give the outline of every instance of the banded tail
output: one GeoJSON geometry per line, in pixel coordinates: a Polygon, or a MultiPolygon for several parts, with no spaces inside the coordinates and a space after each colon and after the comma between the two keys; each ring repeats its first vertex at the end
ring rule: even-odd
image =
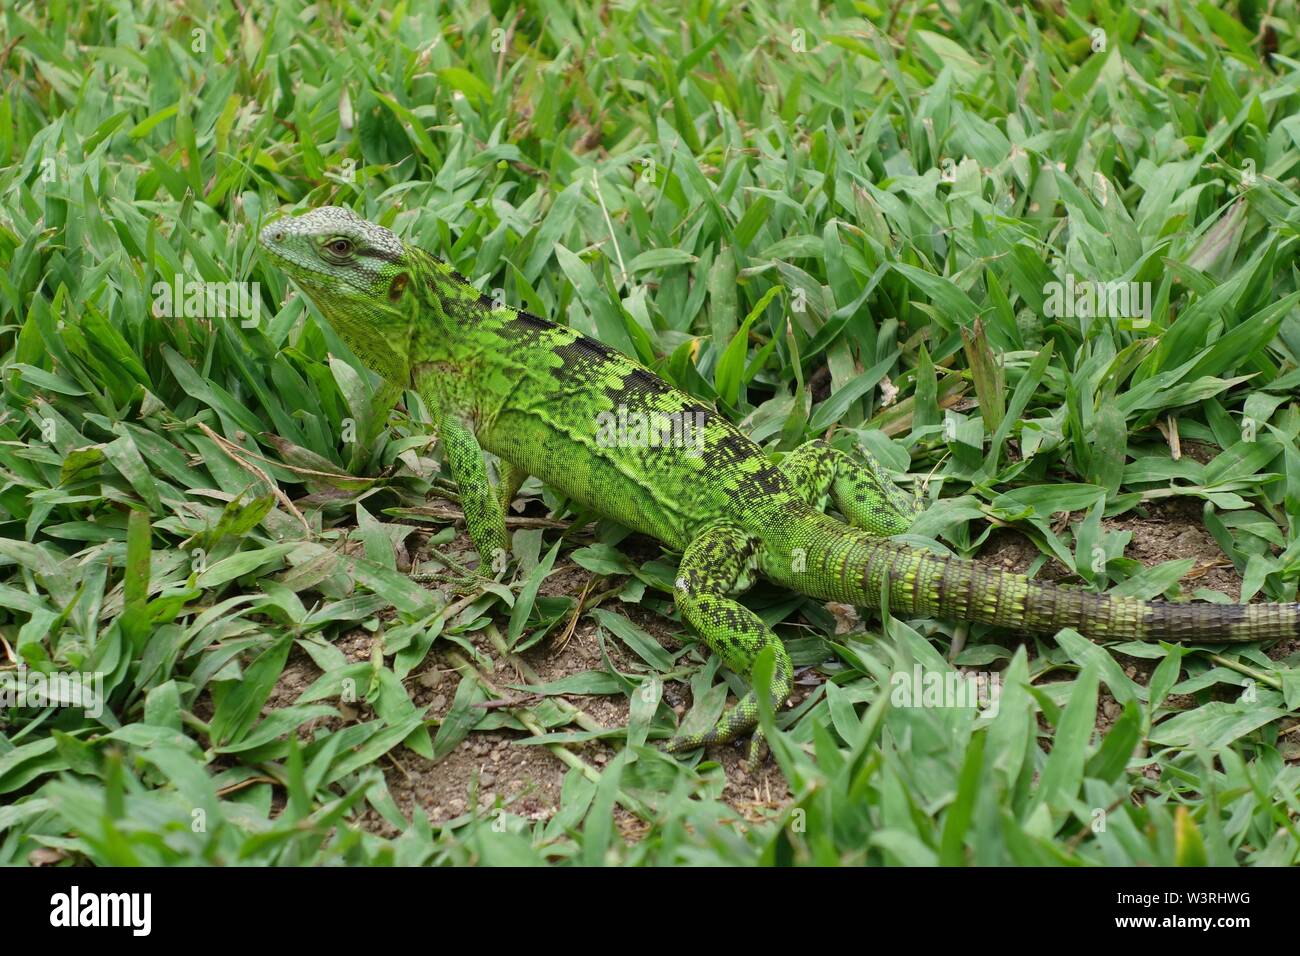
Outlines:
{"type": "Polygon", "coordinates": [[[936,554],[847,528],[833,519],[816,514],[804,534],[791,535],[792,551],[802,558],[787,571],[779,567],[789,556],[770,556],[765,559],[765,572],[813,597],[878,608],[886,581],[891,612],[897,615],[973,621],[1045,635],[1069,626],[1090,639],[1125,639],[1231,643],[1300,637],[1300,603],[1216,604],[1206,602],[1174,603],[1095,593],[1039,581],[983,563],[936,554]]]}

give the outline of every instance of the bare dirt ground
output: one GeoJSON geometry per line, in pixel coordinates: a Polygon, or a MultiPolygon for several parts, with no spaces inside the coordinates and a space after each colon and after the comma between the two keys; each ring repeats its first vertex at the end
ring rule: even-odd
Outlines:
{"type": "MultiPolygon", "coordinates": [[[[391,796],[408,819],[418,807],[436,824],[459,816],[476,807],[482,813],[504,803],[512,814],[535,820],[548,819],[557,809],[568,766],[546,747],[523,743],[530,735],[519,731],[502,729],[474,732],[440,761],[432,761],[400,746],[381,761],[391,796]]],[[[584,617],[561,644],[562,626],[518,657],[521,665],[503,659],[483,633],[471,641],[478,652],[494,661],[494,671],[487,675],[498,687],[531,682],[522,673],[526,667],[538,684],[605,667],[594,621],[584,617]]],[[[739,745],[712,748],[707,757],[723,765],[727,781],[723,797],[743,819],[756,820],[782,807],[791,797],[784,779],[770,761],[752,775],[743,770],[745,750],[739,745]]],[[[426,717],[442,719],[449,711],[461,676],[448,658],[457,650],[437,641],[426,659],[404,682],[416,707],[427,708],[426,717]]],[[[262,714],[293,704],[322,674],[308,654],[295,646],[262,714]]],[[[614,599],[604,605],[621,613],[670,651],[679,650],[684,636],[681,624],[640,606],[614,599]]],[[[563,699],[604,727],[615,729],[627,726],[629,706],[626,696],[620,695],[563,695],[563,699]]],[[[562,562],[543,584],[540,595],[580,595],[590,576],[588,571],[562,562]]],[[[375,714],[365,702],[338,705],[342,715],[302,726],[300,733],[374,719],[375,714]]],[[[566,745],[567,749],[598,771],[617,753],[617,746],[597,740],[566,745]]],[[[375,636],[359,629],[334,642],[350,662],[369,660],[375,636]]],[[[617,641],[606,639],[605,650],[616,668],[624,672],[637,669],[640,662],[617,641]]],[[[680,717],[690,708],[690,691],[680,683],[665,684],[664,699],[680,717]]],[[[381,835],[394,836],[397,831],[372,808],[365,808],[359,823],[381,835]]],[[[615,807],[615,820],[626,836],[633,837],[645,825],[621,807],[615,807]]],[[[659,553],[653,542],[629,541],[624,551],[644,561],[659,553]]],[[[470,544],[463,534],[445,550],[469,552],[470,544]]],[[[494,623],[504,632],[506,619],[498,617],[494,623]]],[[[798,688],[792,706],[809,688],[798,688]]]]}
{"type": "MultiPolygon", "coordinates": [[[[474,732],[441,761],[431,761],[400,747],[383,761],[388,786],[399,808],[408,818],[418,806],[435,822],[455,818],[470,809],[472,800],[484,811],[504,800],[511,813],[542,820],[556,812],[567,766],[545,747],[520,744],[529,735],[511,729],[474,732]]],[[[1195,558],[1195,567],[1181,582],[1188,593],[1198,588],[1217,589],[1234,600],[1239,597],[1241,580],[1201,522],[1199,502],[1171,500],[1105,522],[1107,530],[1129,530],[1134,534],[1126,553],[1147,566],[1175,558],[1195,558]]],[[[770,760],[754,776],[745,773],[741,746],[713,747],[707,757],[723,764],[727,781],[723,797],[743,819],[760,819],[790,800],[788,786],[770,760]]],[[[568,640],[558,645],[561,627],[520,657],[543,683],[603,666],[594,621],[582,617],[568,640]]],[[[429,718],[446,715],[460,677],[448,661],[444,643],[440,641],[405,683],[417,707],[428,707],[429,718]]],[[[1024,571],[1038,556],[1037,548],[1012,529],[998,529],[991,537],[980,559],[1017,571],[1024,571]]],[[[288,706],[321,674],[310,658],[296,648],[266,709],[288,706]]],[[[680,624],[645,608],[612,600],[608,602],[671,651],[677,650],[684,635],[680,624]]],[[[605,727],[620,728],[628,723],[628,700],[620,695],[567,695],[563,698],[605,727]]],[[[580,595],[589,575],[577,566],[563,564],[544,584],[542,594],[580,595]]],[[[597,770],[606,765],[617,750],[604,740],[568,745],[569,749],[597,770]]],[[[492,679],[502,685],[523,682],[519,669],[501,658],[483,636],[474,646],[496,662],[492,679]]],[[[373,636],[357,631],[336,643],[351,661],[368,659],[373,636]]],[[[1118,716],[1121,708],[1103,689],[1097,720],[1098,731],[1105,732],[1118,716]]],[[[684,685],[671,683],[664,687],[665,700],[681,715],[689,708],[690,694],[684,685]]],[[[1145,685],[1153,668],[1148,660],[1119,657],[1129,677],[1145,685]]],[[[632,669],[634,660],[618,641],[606,640],[605,647],[616,667],[632,669]]],[[[392,828],[374,810],[366,810],[361,825],[391,836],[392,828]]],[[[1069,580],[1068,570],[1049,562],[1038,574],[1044,580],[1069,580]]],[[[342,721],[372,719],[366,704],[347,705],[342,721]]],[[[640,821],[619,809],[618,822],[626,836],[635,836],[640,821]]],[[[1296,652],[1300,642],[1281,642],[1270,650],[1270,657],[1281,658],[1296,652]]],[[[1194,700],[1173,697],[1167,706],[1195,706],[1194,700]]],[[[635,553],[641,544],[628,541],[635,553]]],[[[655,552],[649,543],[644,558],[655,552]]]]}

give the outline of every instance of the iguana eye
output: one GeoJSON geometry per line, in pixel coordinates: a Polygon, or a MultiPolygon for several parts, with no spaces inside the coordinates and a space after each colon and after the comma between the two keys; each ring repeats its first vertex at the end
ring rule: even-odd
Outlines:
{"type": "Polygon", "coordinates": [[[350,255],[353,249],[353,244],[350,239],[342,238],[335,238],[328,243],[326,247],[331,254],[337,257],[342,258],[350,255]]]}

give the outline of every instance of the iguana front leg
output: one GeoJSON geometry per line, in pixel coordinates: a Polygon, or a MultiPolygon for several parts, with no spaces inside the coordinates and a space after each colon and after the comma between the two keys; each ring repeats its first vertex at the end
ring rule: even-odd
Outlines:
{"type": "Polygon", "coordinates": [[[850,524],[874,535],[887,536],[906,532],[920,513],[920,502],[897,487],[874,456],[864,453],[864,462],[859,462],[849,455],[820,441],[810,441],[784,457],[779,466],[794,483],[807,502],[815,507],[823,508],[828,494],[850,524]]]}
{"type": "MultiPolygon", "coordinates": [[[[729,525],[716,525],[703,532],[687,547],[681,562],[675,586],[675,598],[680,615],[730,670],[747,677],[758,654],[768,646],[775,647],[776,663],[770,692],[776,707],[785,701],[792,688],[792,664],[787,650],[773,631],[754,612],[727,596],[745,590],[752,582],[752,560],[757,542],[741,530],[729,525]]],[[[757,727],[758,704],[751,690],[707,732],[673,737],[666,746],[670,752],[689,750],[706,744],[730,741],[757,727]]],[[[756,730],[751,743],[748,764],[752,768],[762,756],[762,737],[756,730]]]]}
{"type": "Polygon", "coordinates": [[[439,435],[453,479],[457,484],[468,533],[480,557],[479,573],[489,575],[502,568],[508,553],[508,543],[501,492],[490,482],[483,450],[465,421],[448,414],[443,416],[439,426],[439,435]]]}
{"type": "Polygon", "coordinates": [[[438,435],[453,479],[457,484],[468,533],[480,557],[480,573],[487,574],[499,567],[507,554],[508,539],[504,519],[503,490],[494,487],[489,477],[483,450],[469,425],[452,411],[443,407],[431,378],[426,376],[416,379],[416,387],[434,415],[438,435]]]}

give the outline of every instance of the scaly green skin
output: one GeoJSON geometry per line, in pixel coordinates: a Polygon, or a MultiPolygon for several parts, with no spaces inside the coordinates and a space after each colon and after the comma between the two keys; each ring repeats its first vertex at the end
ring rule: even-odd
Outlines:
{"type": "MultiPolygon", "coordinates": [[[[683,618],[733,671],[745,676],[759,653],[770,646],[776,655],[771,697],[779,705],[791,692],[792,664],[783,645],[767,624],[733,598],[749,586],[755,573],[816,598],[879,608],[884,594],[895,614],[977,621],[1040,634],[1071,627],[1090,637],[1209,642],[1256,641],[1300,635],[1300,605],[1150,602],[1059,587],[983,565],[912,548],[888,539],[910,527],[917,510],[873,461],[863,464],[816,441],[774,463],[730,422],[615,350],[570,329],[489,301],[441,261],[342,207],[326,207],[265,227],[260,243],[305,291],[361,360],[395,387],[415,387],[433,411],[453,477],[459,485],[469,534],[484,561],[493,562],[508,545],[503,513],[524,475],[533,475],[580,503],[683,553],[674,597],[683,618]],[[657,441],[636,430],[638,412],[671,431],[657,441]],[[507,463],[499,488],[489,480],[484,449],[507,463]],[[828,496],[849,525],[821,512],[828,496]],[[632,432],[613,430],[621,409],[632,432]]],[[[683,750],[732,739],[756,727],[758,706],[750,693],[707,733],[675,737],[668,749],[683,750]]],[[[756,733],[750,760],[760,751],[756,733]]]]}

